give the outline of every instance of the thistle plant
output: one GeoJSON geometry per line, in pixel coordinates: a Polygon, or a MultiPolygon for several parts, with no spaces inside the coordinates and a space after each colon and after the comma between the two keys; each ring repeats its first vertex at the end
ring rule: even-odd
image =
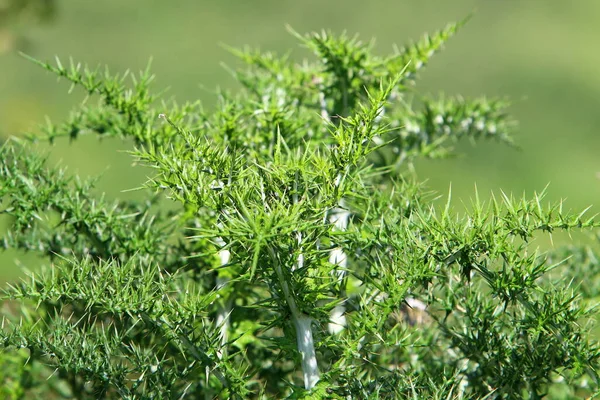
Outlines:
{"type": "Polygon", "coordinates": [[[48,261],[20,283],[9,286],[4,292],[5,312],[1,337],[5,364],[21,366],[9,378],[15,399],[42,392],[57,397],[95,398],[540,398],[563,389],[575,395],[597,393],[599,349],[591,334],[597,285],[581,283],[597,281],[597,261],[573,264],[580,254],[596,261],[593,251],[577,248],[542,254],[531,244],[536,234],[597,228],[598,223],[585,212],[565,211],[562,203],[546,205],[542,193],[520,198],[501,193],[481,202],[476,192],[472,204],[461,212],[438,200],[411,176],[409,165],[418,157],[440,158],[452,154],[452,145],[461,138],[489,139],[512,145],[513,122],[506,112],[507,102],[497,99],[422,96],[413,89],[420,70],[460,27],[459,22],[383,57],[373,54],[372,45],[344,35],[292,33],[315,57],[304,61],[248,49],[233,51],[245,65],[231,72],[242,88],[235,94],[219,90],[215,107],[206,111],[199,102],[178,103],[153,92],[150,70],[119,75],[74,63],[32,61],[86,93],[90,99],[60,124],[49,123],[23,140],[11,140],[0,148],[0,191],[3,212],[11,221],[2,246],[38,254],[48,261]],[[109,201],[94,192],[94,181],[84,181],[50,165],[30,147],[29,141],[75,140],[84,133],[132,142],[130,153],[136,164],[150,167],[151,175],[138,190],[147,196],[145,201],[109,201]],[[582,273],[561,275],[578,267],[582,273]]]}

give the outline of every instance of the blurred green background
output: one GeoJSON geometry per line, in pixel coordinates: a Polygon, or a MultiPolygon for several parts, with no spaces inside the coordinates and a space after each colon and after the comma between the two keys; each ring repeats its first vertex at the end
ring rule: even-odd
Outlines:
{"type": "MultiPolygon", "coordinates": [[[[461,143],[457,148],[461,156],[452,160],[419,161],[416,172],[433,189],[446,194],[451,183],[456,204],[470,201],[476,185],[482,198],[488,197],[491,190],[529,194],[550,184],[547,200],[568,199],[567,206],[576,209],[595,204],[600,194],[600,136],[596,134],[600,119],[600,53],[596,42],[600,39],[600,0],[582,0],[567,2],[560,0],[492,0],[416,1],[412,0],[346,1],[247,1],[237,0],[211,1],[105,0],[101,1],[57,0],[56,15],[49,24],[15,24],[12,28],[27,46],[22,50],[37,58],[51,61],[56,54],[64,60],[70,57],[92,65],[107,64],[112,71],[139,70],[153,57],[153,70],[157,76],[155,89],[170,88],[168,94],[180,100],[201,99],[209,106],[213,101],[212,90],[217,86],[233,88],[236,84],[220,63],[236,66],[236,60],[219,45],[256,47],[282,52],[292,49],[295,59],[308,55],[285,30],[285,23],[302,33],[322,29],[359,34],[366,41],[376,37],[376,52],[390,53],[393,44],[402,44],[475,12],[472,19],[422,73],[418,88],[421,92],[509,97],[513,103],[511,112],[519,122],[516,140],[523,150],[510,149],[496,143],[461,143]]],[[[67,95],[68,83],[57,84],[55,78],[17,55],[18,44],[0,55],[0,135],[6,136],[34,130],[48,116],[58,122],[84,98],[79,91],[67,95]]],[[[91,136],[70,144],[66,139],[52,146],[50,160],[84,176],[103,174],[99,187],[110,198],[136,196],[122,191],[137,186],[145,179],[146,170],[131,168],[131,158],[122,151],[129,145],[110,140],[100,141],[91,136]]],[[[14,259],[20,254],[9,252],[0,257],[0,281],[19,275],[14,259]]]]}

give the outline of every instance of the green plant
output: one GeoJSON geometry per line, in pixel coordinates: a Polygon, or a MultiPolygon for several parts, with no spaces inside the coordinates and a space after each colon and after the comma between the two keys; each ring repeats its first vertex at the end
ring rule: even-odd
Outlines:
{"type": "Polygon", "coordinates": [[[132,157],[156,171],[142,189],[147,201],[110,202],[93,194],[93,183],[70,177],[62,170],[50,167],[25,144],[14,140],[0,148],[0,196],[12,226],[3,239],[4,247],[36,252],[46,257],[52,264],[6,290],[5,299],[20,306],[20,312],[6,313],[1,339],[7,355],[14,349],[27,349],[30,364],[43,367],[32,380],[57,396],[99,398],[540,398],[560,379],[590,395],[597,387],[596,367],[600,351],[588,332],[593,310],[562,277],[548,273],[561,268],[561,261],[532,250],[529,243],[535,233],[596,227],[598,223],[581,213],[564,212],[562,205],[542,206],[543,194],[520,199],[504,194],[485,203],[476,198],[463,216],[437,201],[405,171],[415,157],[443,157],[450,154],[452,143],[463,137],[494,139],[511,144],[507,104],[501,100],[423,97],[412,90],[418,72],[462,24],[455,24],[383,58],[357,39],[329,34],[294,35],[316,55],[316,61],[297,63],[290,58],[250,50],[234,51],[248,68],[232,72],[243,88],[237,96],[219,91],[216,109],[206,112],[198,102],[182,103],[161,99],[150,90],[151,73],[115,75],[74,64],[35,62],[99,100],[96,106],[77,109],[63,124],[49,124],[29,139],[51,141],[90,132],[133,141],[132,157]],[[54,387],[43,380],[54,369],[54,387]]]}

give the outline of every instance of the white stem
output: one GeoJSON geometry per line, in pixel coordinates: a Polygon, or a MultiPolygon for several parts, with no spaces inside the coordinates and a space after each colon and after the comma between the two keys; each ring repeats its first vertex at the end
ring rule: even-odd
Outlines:
{"type": "Polygon", "coordinates": [[[298,349],[302,357],[302,366],[305,388],[308,390],[314,387],[320,378],[320,373],[318,368],[314,345],[313,335],[311,329],[312,319],[306,315],[302,314],[293,319],[296,331],[298,349]]]}
{"type": "MultiPolygon", "coordinates": [[[[328,331],[332,334],[336,334],[342,331],[346,327],[345,308],[344,304],[340,304],[333,309],[330,313],[330,321],[328,325],[328,331]]],[[[334,265],[338,266],[337,272],[338,278],[341,281],[344,277],[346,273],[347,257],[344,251],[340,248],[335,248],[330,251],[329,262],[334,265]]],[[[335,225],[335,229],[342,231],[346,231],[350,214],[347,210],[338,208],[331,211],[329,219],[331,223],[335,225]]],[[[342,200],[339,206],[344,207],[343,200],[342,200]]]]}
{"type": "MultiPolygon", "coordinates": [[[[229,319],[232,309],[232,299],[225,299],[224,303],[219,306],[217,312],[216,324],[218,328],[219,326],[222,347],[217,352],[218,357],[222,358],[224,353],[225,345],[228,341],[229,319]]],[[[220,250],[218,254],[222,265],[228,264],[231,256],[229,250],[220,250]]],[[[217,277],[216,288],[218,290],[224,286],[229,282],[228,278],[217,277]]],[[[225,242],[219,237],[217,241],[219,245],[224,246],[225,242]]]]}
{"type": "Polygon", "coordinates": [[[327,105],[325,97],[325,93],[321,92],[319,94],[319,103],[321,110],[321,117],[325,120],[330,120],[330,118],[329,114],[327,110],[327,105]]]}
{"type": "MultiPolygon", "coordinates": [[[[299,256],[298,254],[297,264],[293,267],[292,271],[303,268],[304,262],[304,256],[302,252],[300,252],[299,256]]],[[[300,250],[301,249],[302,235],[302,233],[301,232],[297,232],[297,239],[300,250]]]]}
{"type": "Polygon", "coordinates": [[[301,354],[302,358],[302,366],[305,388],[308,390],[314,387],[320,378],[320,373],[318,367],[311,328],[312,319],[305,314],[301,313],[299,309],[293,294],[283,273],[282,267],[273,249],[268,247],[269,254],[274,264],[274,268],[287,304],[290,310],[296,333],[298,350],[301,354]]]}

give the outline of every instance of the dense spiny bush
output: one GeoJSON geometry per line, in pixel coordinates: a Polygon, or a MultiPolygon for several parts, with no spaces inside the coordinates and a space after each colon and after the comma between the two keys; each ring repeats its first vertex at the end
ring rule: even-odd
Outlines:
{"type": "Polygon", "coordinates": [[[562,204],[544,206],[541,194],[519,199],[503,194],[484,203],[477,197],[463,215],[436,201],[405,170],[416,157],[446,157],[457,138],[485,138],[511,143],[509,120],[503,100],[451,98],[434,99],[416,94],[413,88],[418,72],[461,25],[456,24],[382,58],[355,38],[324,33],[297,37],[317,58],[297,64],[289,58],[250,50],[233,51],[247,66],[233,73],[243,88],[237,95],[219,91],[215,110],[205,111],[198,102],[179,103],[162,99],[151,90],[151,73],[116,75],[73,64],[35,62],[99,100],[97,106],[82,106],[61,124],[49,124],[30,136],[31,140],[75,139],[84,132],[133,141],[131,156],[155,171],[142,189],[147,201],[108,201],[93,194],[93,183],[73,178],[60,169],[50,167],[23,141],[10,141],[0,148],[0,191],[3,214],[10,216],[10,228],[3,238],[3,248],[21,249],[44,256],[51,264],[5,292],[5,318],[1,334],[7,395],[91,398],[519,398],[539,398],[562,381],[570,392],[591,393],[597,388],[598,345],[589,338],[592,298],[598,294],[597,258],[583,249],[572,249],[564,254],[539,254],[528,245],[535,233],[598,226],[591,217],[563,211],[562,204]],[[591,278],[578,288],[569,284],[587,276],[591,278]],[[562,278],[558,270],[579,271],[562,278]]]}

